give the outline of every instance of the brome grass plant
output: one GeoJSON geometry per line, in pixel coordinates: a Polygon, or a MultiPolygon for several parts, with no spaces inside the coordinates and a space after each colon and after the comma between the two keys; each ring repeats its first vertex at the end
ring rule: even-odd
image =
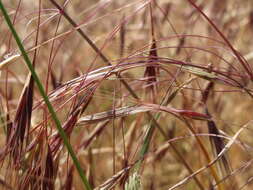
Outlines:
{"type": "Polygon", "coordinates": [[[51,190],[64,189],[69,190],[112,189],[139,190],[154,189],[169,190],[180,189],[184,190],[207,189],[227,190],[252,189],[252,130],[253,92],[252,88],[253,74],[252,64],[253,4],[251,0],[220,0],[180,0],[176,1],[152,0],[125,1],[121,0],[72,1],[64,0],[12,1],[0,0],[0,152],[0,189],[13,190],[51,190]]]}

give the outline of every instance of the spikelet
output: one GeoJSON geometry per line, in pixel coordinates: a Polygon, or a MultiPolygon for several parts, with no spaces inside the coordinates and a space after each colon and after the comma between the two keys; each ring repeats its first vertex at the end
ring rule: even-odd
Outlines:
{"type": "Polygon", "coordinates": [[[128,181],[125,185],[125,190],[141,190],[142,188],[141,182],[139,174],[138,175],[136,171],[132,176],[130,176],[128,181]]]}

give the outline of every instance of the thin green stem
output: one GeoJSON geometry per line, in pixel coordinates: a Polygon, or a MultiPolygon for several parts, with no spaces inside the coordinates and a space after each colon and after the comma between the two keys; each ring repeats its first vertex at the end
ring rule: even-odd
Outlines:
{"type": "Polygon", "coordinates": [[[87,190],[91,190],[92,189],[85,175],[80,163],[79,162],[68,139],[67,135],[66,135],[56,114],[46,94],[42,84],[39,79],[28,56],[17,33],[13,25],[5,8],[1,0],[0,1],[0,8],[2,12],[6,22],[15,39],[17,44],[28,67],[37,86],[41,95],[42,96],[55,123],[58,131],[73,161],[74,165],[75,165],[84,185],[87,190]]]}

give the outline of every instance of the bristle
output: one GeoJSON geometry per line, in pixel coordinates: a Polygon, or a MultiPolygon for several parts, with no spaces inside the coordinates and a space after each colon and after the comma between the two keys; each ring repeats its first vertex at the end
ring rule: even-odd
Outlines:
{"type": "Polygon", "coordinates": [[[97,190],[106,190],[113,189],[113,188],[116,184],[116,182],[122,178],[126,173],[127,172],[130,170],[133,165],[129,166],[128,166],[118,172],[102,184],[100,185],[96,188],[94,189],[97,190]]]}
{"type": "MultiPolygon", "coordinates": [[[[209,138],[212,146],[213,146],[216,157],[225,147],[225,144],[222,138],[219,137],[220,133],[218,128],[213,120],[211,120],[207,121],[207,122],[209,134],[212,134],[216,136],[210,136],[209,138]]],[[[231,173],[231,170],[230,165],[228,160],[227,155],[223,155],[221,158],[221,162],[220,162],[225,170],[226,173],[229,174],[231,173]]],[[[210,115],[207,109],[206,110],[206,114],[209,115],[210,115]]]]}
{"type": "Polygon", "coordinates": [[[213,89],[214,85],[214,83],[213,82],[209,82],[202,95],[202,101],[205,105],[206,104],[211,90],[213,89]]]}
{"type": "MultiPolygon", "coordinates": [[[[125,24],[122,24],[120,28],[120,53],[119,53],[121,58],[122,57],[124,56],[125,42],[126,29],[124,28],[126,27],[125,24]]],[[[122,20],[125,20],[125,14],[122,18],[122,20]]]]}
{"type": "Polygon", "coordinates": [[[66,190],[71,190],[73,186],[73,178],[74,166],[73,165],[69,168],[71,169],[68,169],[64,185],[61,189],[66,190]]]}
{"type": "MultiPolygon", "coordinates": [[[[70,136],[73,130],[73,129],[77,122],[80,111],[80,109],[76,109],[69,117],[68,120],[64,123],[62,127],[64,130],[66,134],[66,135],[70,136]]],[[[52,154],[54,158],[61,149],[62,147],[62,140],[59,134],[57,132],[57,134],[53,136],[50,140],[50,149],[52,150],[52,154]]]]}
{"type": "Polygon", "coordinates": [[[42,189],[50,190],[54,190],[55,189],[54,186],[54,181],[56,176],[54,172],[55,170],[54,171],[54,166],[53,159],[50,147],[48,145],[46,159],[46,164],[43,178],[46,180],[43,180],[42,189]]]}
{"type": "Polygon", "coordinates": [[[55,89],[59,86],[57,85],[59,85],[56,78],[55,73],[54,75],[53,71],[50,72],[51,78],[51,82],[54,90],[55,89]]]}
{"type": "Polygon", "coordinates": [[[183,46],[184,46],[185,42],[185,37],[184,36],[180,38],[179,41],[178,46],[177,44],[178,48],[177,46],[175,54],[178,55],[179,55],[181,51],[183,46]]]}
{"type": "Polygon", "coordinates": [[[151,27],[151,35],[152,43],[151,47],[149,51],[149,55],[146,68],[143,76],[147,78],[147,87],[148,85],[147,91],[150,95],[150,100],[153,102],[155,102],[155,97],[157,93],[157,79],[159,71],[158,66],[156,63],[158,54],[157,53],[157,48],[155,34],[155,29],[154,31],[155,26],[153,13],[152,9],[152,5],[150,2],[150,9],[151,27]]]}
{"type": "Polygon", "coordinates": [[[32,108],[33,102],[33,80],[30,74],[28,78],[27,77],[27,82],[24,87],[17,109],[16,115],[12,125],[8,133],[10,134],[8,139],[7,146],[11,149],[12,155],[17,164],[20,160],[23,153],[24,147],[27,143],[29,138],[29,133],[31,121],[32,108]],[[23,140],[26,139],[26,141],[23,140]]]}

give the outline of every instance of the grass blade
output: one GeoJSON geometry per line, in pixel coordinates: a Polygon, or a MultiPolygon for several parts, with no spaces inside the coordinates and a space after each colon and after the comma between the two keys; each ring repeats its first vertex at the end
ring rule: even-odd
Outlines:
{"type": "Polygon", "coordinates": [[[73,161],[76,167],[84,185],[87,190],[91,190],[91,187],[78,160],[74,152],[70,143],[69,142],[67,137],[55,112],[46,94],[42,84],[39,79],[26,52],[18,35],[13,25],[3,4],[1,0],[0,1],[0,8],[3,14],[5,20],[16,41],[16,42],[29,69],[39,90],[39,91],[43,98],[48,108],[49,112],[50,112],[55,123],[58,131],[73,161]]]}

